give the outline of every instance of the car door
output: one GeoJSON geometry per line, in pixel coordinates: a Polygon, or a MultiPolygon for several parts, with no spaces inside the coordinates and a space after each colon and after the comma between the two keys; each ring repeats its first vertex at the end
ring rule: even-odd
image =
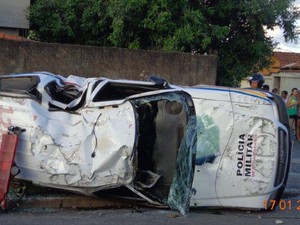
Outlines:
{"type": "Polygon", "coordinates": [[[219,206],[220,204],[218,200],[216,182],[218,178],[218,170],[222,169],[221,165],[222,159],[227,152],[225,150],[228,146],[228,142],[232,134],[233,128],[233,113],[229,90],[221,88],[206,88],[208,87],[193,90],[189,92],[192,96],[195,107],[197,119],[197,128],[196,126],[197,140],[196,157],[195,161],[194,178],[192,188],[192,195],[190,205],[193,206],[219,206]]]}

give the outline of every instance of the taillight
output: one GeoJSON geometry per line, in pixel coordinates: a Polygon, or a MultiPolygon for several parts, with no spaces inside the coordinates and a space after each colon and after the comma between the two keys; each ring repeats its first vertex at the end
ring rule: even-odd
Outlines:
{"type": "Polygon", "coordinates": [[[17,142],[18,140],[18,136],[14,134],[3,134],[2,137],[2,141],[0,151],[0,200],[1,206],[2,208],[6,208],[6,201],[5,201],[7,190],[8,192],[11,176],[11,168],[13,164],[15,155],[17,142]]]}

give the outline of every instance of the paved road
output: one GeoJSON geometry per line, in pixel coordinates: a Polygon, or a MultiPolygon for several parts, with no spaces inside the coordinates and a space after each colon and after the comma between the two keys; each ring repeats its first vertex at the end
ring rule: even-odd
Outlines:
{"type": "Polygon", "coordinates": [[[291,160],[291,164],[288,181],[287,184],[285,191],[285,195],[283,196],[289,195],[291,196],[296,195],[300,195],[300,142],[295,141],[293,137],[293,146],[291,160]]]}
{"type": "Polygon", "coordinates": [[[294,208],[290,210],[286,209],[284,210],[276,209],[275,211],[269,212],[264,211],[258,212],[235,210],[208,210],[202,209],[192,210],[187,216],[183,216],[177,212],[169,210],[164,210],[145,208],[138,212],[134,212],[130,209],[106,210],[55,210],[43,209],[31,211],[24,211],[5,213],[0,214],[0,225],[16,225],[20,224],[25,225],[83,225],[115,225],[119,224],[126,225],[134,225],[141,224],[146,225],[154,224],[158,225],[173,224],[171,225],[182,224],[196,225],[203,224],[207,225],[224,224],[242,224],[244,225],[249,224],[253,225],[264,224],[288,224],[292,225],[299,224],[300,220],[300,211],[295,210],[294,208]]]}

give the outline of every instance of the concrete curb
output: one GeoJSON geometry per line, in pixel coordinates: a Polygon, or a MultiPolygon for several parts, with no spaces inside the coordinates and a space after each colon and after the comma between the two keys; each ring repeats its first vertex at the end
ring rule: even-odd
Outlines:
{"type": "Polygon", "coordinates": [[[8,209],[30,209],[34,208],[47,209],[45,208],[54,209],[91,209],[122,208],[129,208],[134,206],[134,201],[132,200],[117,199],[111,198],[87,197],[85,196],[69,195],[71,196],[62,196],[64,197],[55,196],[51,197],[51,196],[46,197],[44,196],[35,196],[25,197],[21,200],[17,199],[14,199],[8,202],[8,209]]]}

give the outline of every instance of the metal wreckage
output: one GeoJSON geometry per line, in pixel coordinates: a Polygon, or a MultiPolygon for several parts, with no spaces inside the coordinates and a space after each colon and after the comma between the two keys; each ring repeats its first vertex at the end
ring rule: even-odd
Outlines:
{"type": "Polygon", "coordinates": [[[166,205],[186,215],[190,207],[210,206],[215,207],[232,207],[256,209],[270,208],[273,200],[279,200],[287,182],[290,161],[291,143],[288,118],[285,106],[280,96],[258,90],[199,85],[190,87],[175,86],[158,77],[151,77],[149,81],[114,80],[105,78],[86,78],[75,76],[64,77],[46,72],[36,72],[0,76],[0,130],[2,139],[0,161],[1,177],[5,177],[1,185],[0,200],[4,202],[10,179],[10,166],[15,165],[19,172],[13,179],[29,181],[38,185],[79,192],[89,196],[99,191],[124,186],[154,205],[166,205]]]}

